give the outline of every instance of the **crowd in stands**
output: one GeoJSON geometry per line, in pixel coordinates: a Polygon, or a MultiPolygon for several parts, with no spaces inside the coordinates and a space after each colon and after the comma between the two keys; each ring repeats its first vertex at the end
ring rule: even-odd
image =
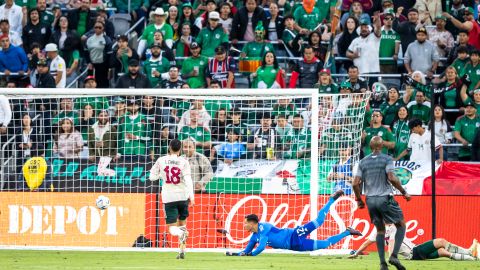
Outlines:
{"type": "Polygon", "coordinates": [[[320,121],[329,125],[320,135],[320,155],[335,155],[343,161],[348,153],[329,153],[329,144],[342,142],[355,130],[348,130],[348,119],[357,113],[360,102],[351,97],[328,100],[328,94],[372,93],[361,128],[362,154],[369,154],[369,140],[376,135],[383,136],[385,151],[397,157],[409,147],[409,119],[420,119],[425,126],[430,126],[443,144],[459,143],[460,148],[445,148],[444,159],[479,160],[480,92],[480,26],[478,20],[479,2],[469,0],[419,0],[415,1],[391,0],[316,0],[244,0],[183,0],[138,1],[109,0],[38,0],[22,1],[6,0],[0,7],[0,71],[3,86],[10,87],[55,88],[77,87],[94,88],[132,88],[132,96],[73,98],[0,99],[0,139],[3,144],[12,136],[17,137],[14,149],[20,149],[23,157],[41,154],[65,158],[96,158],[109,155],[114,161],[127,156],[138,155],[152,159],[167,152],[166,143],[174,137],[186,142],[185,150],[192,158],[193,150],[202,155],[201,164],[210,163],[215,167],[219,158],[228,163],[241,158],[308,158],[310,154],[310,99],[265,101],[182,100],[145,96],[133,89],[144,88],[184,89],[189,88],[318,88],[323,95],[319,113],[320,121]],[[130,18],[131,31],[120,34],[114,19],[123,14],[130,18]],[[387,87],[382,92],[376,82],[380,82],[387,87]],[[331,24],[337,15],[339,26],[331,24]],[[333,143],[323,138],[338,138],[333,143]],[[429,116],[434,105],[434,117],[429,116]],[[335,12],[338,4],[342,12],[335,12]]]}

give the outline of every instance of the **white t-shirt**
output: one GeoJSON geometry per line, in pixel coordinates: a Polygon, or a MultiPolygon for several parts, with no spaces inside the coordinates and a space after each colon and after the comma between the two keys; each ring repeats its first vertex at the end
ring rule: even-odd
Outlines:
{"type": "Polygon", "coordinates": [[[165,203],[180,201],[185,201],[193,197],[193,181],[192,181],[190,164],[186,158],[175,155],[168,155],[159,158],[151,169],[150,172],[150,180],[154,181],[162,178],[162,202],[165,203]]]}
{"type": "Polygon", "coordinates": [[[381,37],[377,37],[374,33],[370,33],[366,38],[358,37],[353,40],[349,46],[348,50],[354,53],[358,51],[360,56],[353,60],[354,64],[358,67],[360,74],[372,73],[376,73],[380,72],[379,51],[381,37]]]}
{"type": "Polygon", "coordinates": [[[52,60],[50,66],[50,72],[55,79],[59,70],[60,71],[62,72],[62,77],[60,81],[56,86],[58,88],[65,88],[66,86],[66,65],[64,59],[57,55],[58,56],[53,59],[52,60]]]}
{"type": "MultiPolygon", "coordinates": [[[[412,258],[413,253],[413,249],[416,245],[408,239],[405,236],[403,242],[398,253],[406,259],[409,260],[412,258]]],[[[393,225],[388,225],[386,228],[385,240],[387,245],[393,247],[395,240],[395,235],[397,230],[395,226],[393,225]]],[[[369,234],[368,240],[372,242],[376,242],[377,231],[375,227],[370,235],[369,234]]]]}
{"type": "MultiPolygon", "coordinates": [[[[410,160],[423,165],[423,164],[427,165],[431,163],[431,155],[430,146],[431,136],[429,131],[425,129],[425,132],[421,135],[415,133],[411,133],[408,144],[408,149],[410,149],[410,160]]],[[[435,135],[435,147],[436,149],[442,145],[439,140],[435,135]]]]}
{"type": "Polygon", "coordinates": [[[6,8],[6,4],[1,5],[0,8],[0,17],[1,19],[5,18],[8,19],[11,31],[15,31],[16,32],[21,36],[23,27],[22,22],[23,16],[22,7],[19,6],[14,3],[13,4],[10,8],[6,8]]]}

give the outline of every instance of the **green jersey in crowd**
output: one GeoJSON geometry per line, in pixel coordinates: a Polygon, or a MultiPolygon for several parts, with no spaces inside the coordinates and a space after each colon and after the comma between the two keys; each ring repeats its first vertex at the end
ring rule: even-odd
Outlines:
{"type": "Polygon", "coordinates": [[[454,67],[457,72],[458,75],[461,79],[465,73],[466,72],[465,69],[466,64],[469,63],[469,59],[468,58],[464,59],[456,58],[451,65],[452,66],[454,67]]]}
{"type": "Polygon", "coordinates": [[[118,128],[119,136],[118,135],[119,140],[118,144],[119,148],[119,153],[123,155],[145,155],[150,154],[148,150],[150,146],[151,140],[151,132],[150,125],[147,119],[143,114],[139,113],[133,118],[129,112],[120,119],[118,128]],[[126,138],[127,134],[131,134],[137,137],[134,139],[126,138]]]}
{"type": "Polygon", "coordinates": [[[211,27],[206,27],[202,29],[198,35],[196,40],[202,49],[201,54],[207,57],[213,57],[215,54],[215,48],[225,43],[228,43],[228,36],[221,25],[219,25],[214,29],[209,28],[211,27]]]}
{"type": "Polygon", "coordinates": [[[322,94],[338,94],[339,92],[339,88],[337,84],[336,83],[332,83],[327,85],[321,85],[317,83],[317,84],[314,85],[314,88],[318,88],[319,93],[322,94]]]}
{"type": "MultiPolygon", "coordinates": [[[[371,139],[375,136],[379,136],[380,137],[385,141],[390,142],[394,142],[395,140],[392,133],[386,128],[383,126],[377,127],[379,128],[369,127],[365,128],[364,132],[366,133],[366,138],[365,136],[363,151],[365,156],[369,155],[372,152],[370,147],[370,143],[371,139]]],[[[388,149],[385,147],[382,148],[382,153],[388,154],[388,149]]]]}
{"type": "Polygon", "coordinates": [[[321,148],[325,149],[323,153],[323,158],[327,160],[338,159],[339,157],[339,149],[346,146],[352,146],[353,138],[352,132],[348,129],[339,125],[335,125],[323,131],[320,143],[321,148]]]}
{"type": "Polygon", "coordinates": [[[306,150],[310,149],[311,141],[311,133],[309,129],[308,128],[296,129],[294,127],[293,132],[291,139],[291,154],[290,158],[296,159],[299,158],[305,158],[310,157],[310,151],[306,150]],[[296,156],[300,151],[308,151],[307,152],[300,156],[296,156]]]}
{"type": "MultiPolygon", "coordinates": [[[[397,43],[400,43],[400,35],[397,33],[392,29],[393,30],[382,30],[381,33],[381,38],[379,50],[379,57],[382,58],[382,57],[386,58],[386,57],[390,58],[394,56],[395,52],[395,47],[397,43]]],[[[380,64],[383,65],[393,65],[397,63],[393,60],[380,60],[380,64]]]]}
{"type": "Polygon", "coordinates": [[[260,42],[252,41],[254,42],[249,42],[243,47],[242,52],[246,54],[246,57],[253,59],[263,59],[263,57],[267,52],[272,51],[270,52],[275,52],[275,51],[272,44],[268,42],[260,42]]]}
{"type": "Polygon", "coordinates": [[[392,124],[400,108],[400,107],[405,105],[402,99],[398,99],[395,103],[391,104],[390,103],[386,101],[380,105],[380,110],[383,116],[383,124],[389,126],[392,124]]]}
{"type": "Polygon", "coordinates": [[[141,37],[142,40],[146,40],[148,49],[154,42],[154,35],[157,30],[159,30],[163,35],[163,40],[173,40],[173,36],[174,34],[172,26],[168,24],[165,23],[159,27],[158,25],[154,24],[150,24],[145,28],[143,33],[141,37]]]}
{"type": "Polygon", "coordinates": [[[302,28],[304,28],[311,31],[315,30],[317,26],[321,23],[323,19],[321,19],[322,15],[317,7],[314,7],[311,13],[309,14],[305,11],[304,7],[298,7],[293,14],[294,19],[295,17],[295,22],[302,28]]]}
{"type": "Polygon", "coordinates": [[[258,88],[258,83],[261,82],[265,83],[265,84],[267,88],[271,88],[275,82],[276,80],[277,74],[280,70],[281,69],[276,69],[272,66],[267,66],[262,67],[261,65],[257,70],[256,73],[257,75],[253,83],[253,88],[258,88]]]}
{"type": "Polygon", "coordinates": [[[192,76],[187,78],[187,82],[191,89],[201,88],[205,87],[206,83],[204,72],[208,64],[208,58],[204,56],[195,57],[191,56],[193,57],[189,57],[183,61],[181,71],[182,74],[191,74],[195,70],[199,71],[197,76],[192,76]]]}
{"type": "MultiPolygon", "coordinates": [[[[472,143],[475,136],[477,130],[480,126],[480,117],[476,116],[473,119],[468,117],[465,115],[460,117],[455,121],[454,131],[459,132],[460,136],[470,143],[472,143]]],[[[467,157],[471,156],[471,151],[470,146],[465,146],[467,147],[462,146],[460,149],[458,154],[459,158],[462,157],[467,157]]]]}
{"type": "Polygon", "coordinates": [[[233,107],[232,102],[229,100],[206,100],[204,106],[205,108],[209,113],[213,120],[215,117],[215,113],[220,109],[225,109],[228,114],[233,107]]]}
{"type": "Polygon", "coordinates": [[[169,71],[170,67],[170,61],[165,57],[161,54],[160,54],[159,58],[155,59],[154,60],[152,56],[147,60],[143,62],[143,71],[149,80],[152,86],[153,87],[157,87],[158,85],[161,81],[161,75],[162,73],[166,73],[169,71]],[[155,77],[153,73],[155,69],[157,71],[161,74],[160,75],[155,77]]]}
{"type": "Polygon", "coordinates": [[[468,91],[472,91],[476,89],[476,86],[477,84],[480,80],[480,63],[476,64],[475,66],[470,62],[465,65],[465,73],[469,75],[470,81],[472,82],[469,87],[468,90],[468,91]]]}
{"type": "Polygon", "coordinates": [[[411,105],[408,109],[408,111],[410,118],[410,119],[417,118],[421,120],[425,124],[429,122],[430,118],[430,106],[428,106],[424,104],[413,104],[415,105],[411,105]]]}
{"type": "Polygon", "coordinates": [[[75,100],[74,107],[76,110],[80,110],[84,108],[87,104],[92,106],[92,107],[98,114],[99,110],[105,110],[109,109],[110,106],[107,97],[82,97],[80,98],[76,98],[75,100]]]}
{"type": "MultiPolygon", "coordinates": [[[[35,0],[14,0],[15,4],[21,7],[27,7],[28,10],[35,9],[37,6],[37,1],[35,0]]],[[[3,5],[3,3],[6,1],[1,1],[3,5]]]]}
{"type": "Polygon", "coordinates": [[[272,115],[276,117],[279,115],[283,115],[288,119],[296,114],[297,114],[297,109],[295,105],[296,104],[290,103],[285,106],[286,105],[275,104],[273,107],[272,115]]]}
{"type": "MultiPolygon", "coordinates": [[[[178,139],[182,141],[183,140],[190,138],[194,139],[194,141],[199,142],[207,142],[211,141],[211,135],[209,131],[207,130],[202,126],[192,127],[188,126],[184,126],[179,132],[178,135],[178,139]]],[[[201,147],[196,147],[196,152],[204,154],[204,149],[201,147]]]]}
{"type": "MultiPolygon", "coordinates": [[[[408,148],[408,144],[410,135],[410,130],[408,126],[408,120],[398,120],[393,124],[392,131],[393,134],[395,139],[395,147],[393,152],[394,156],[395,157],[396,157],[406,149],[408,148]]],[[[402,157],[403,160],[408,159],[409,155],[402,157]]]]}

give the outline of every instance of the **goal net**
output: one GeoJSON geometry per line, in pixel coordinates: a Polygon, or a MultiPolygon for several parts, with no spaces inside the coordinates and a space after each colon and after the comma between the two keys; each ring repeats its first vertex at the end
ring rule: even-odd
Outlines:
{"type": "MultiPolygon", "coordinates": [[[[177,240],[168,234],[160,193],[162,183],[149,181],[149,171],[156,159],[168,153],[168,143],[174,138],[182,140],[182,154],[190,161],[195,191],[195,205],[189,208],[187,227],[189,231],[188,248],[201,249],[242,249],[250,236],[243,228],[244,216],[255,212],[262,220],[280,227],[296,227],[316,218],[318,211],[329,199],[329,195],[340,188],[347,194],[333,205],[324,223],[310,238],[321,239],[340,233],[351,224],[355,207],[351,189],[352,169],[359,159],[361,134],[368,94],[332,95],[319,95],[316,89],[275,90],[245,89],[226,90],[150,89],[4,89],[12,111],[12,118],[6,129],[1,129],[0,176],[0,247],[107,248],[150,247],[159,249],[178,248],[177,240]],[[95,207],[98,195],[108,196],[111,205],[103,211],[95,207]]],[[[351,241],[348,237],[331,248],[337,250],[351,248],[351,241]]]]}

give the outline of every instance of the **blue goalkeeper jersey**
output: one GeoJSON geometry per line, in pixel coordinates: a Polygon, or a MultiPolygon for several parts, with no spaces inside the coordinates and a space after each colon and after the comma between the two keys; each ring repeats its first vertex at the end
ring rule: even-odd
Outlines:
{"type": "Polygon", "coordinates": [[[252,234],[252,235],[247,246],[243,252],[248,253],[252,252],[252,256],[255,256],[259,254],[265,249],[267,245],[273,248],[278,249],[290,249],[291,245],[291,237],[295,229],[290,228],[280,229],[269,223],[260,222],[258,225],[258,232],[252,234]],[[253,250],[257,242],[258,244],[255,250],[253,250]]]}

